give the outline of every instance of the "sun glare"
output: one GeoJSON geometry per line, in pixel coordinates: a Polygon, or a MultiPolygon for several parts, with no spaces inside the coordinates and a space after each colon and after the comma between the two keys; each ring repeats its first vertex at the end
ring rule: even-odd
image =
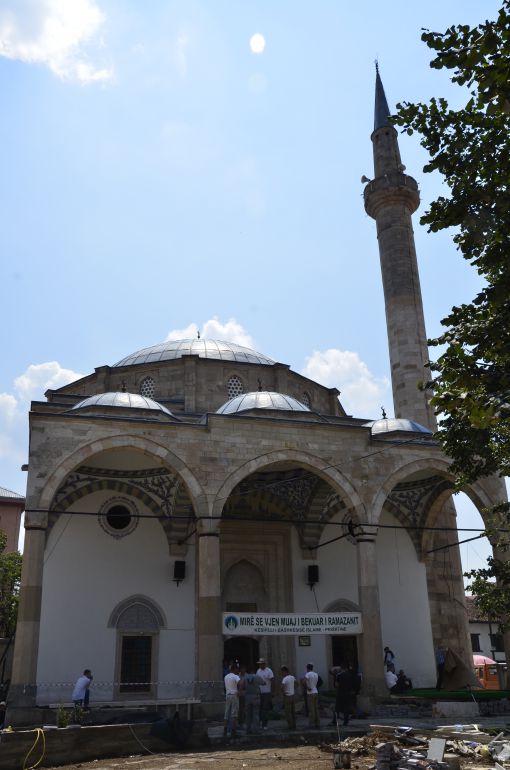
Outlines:
{"type": "Polygon", "coordinates": [[[250,39],[250,48],[253,54],[263,54],[266,44],[264,36],[260,33],[255,33],[250,39]]]}

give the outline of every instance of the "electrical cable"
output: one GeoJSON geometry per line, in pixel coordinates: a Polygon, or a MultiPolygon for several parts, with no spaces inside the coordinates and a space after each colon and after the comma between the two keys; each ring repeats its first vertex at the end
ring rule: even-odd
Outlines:
{"type": "MultiPolygon", "coordinates": [[[[135,511],[132,515],[141,519],[153,519],[165,521],[189,520],[198,521],[261,522],[267,523],[269,518],[262,516],[245,516],[241,517],[230,515],[202,516],[194,517],[177,515],[173,516],[150,514],[146,514],[135,511]]],[[[412,525],[384,524],[368,522],[357,522],[354,526],[382,529],[402,529],[410,531],[455,532],[470,532],[485,533],[486,528],[450,527],[440,527],[412,525]]],[[[89,516],[96,517],[104,515],[96,511],[73,511],[67,510],[63,511],[52,509],[26,509],[25,513],[43,513],[74,516],[89,516]]],[[[326,526],[346,526],[347,522],[335,522],[319,518],[310,519],[292,518],[281,519],[285,523],[290,523],[305,526],[321,524],[326,526]]],[[[494,531],[506,534],[510,533],[510,528],[506,527],[494,528],[494,531]]]]}
{"type": "Polygon", "coordinates": [[[22,770],[35,770],[40,764],[44,759],[46,747],[45,742],[45,736],[43,728],[36,728],[36,737],[34,742],[24,759],[23,762],[22,770]],[[30,756],[35,749],[40,739],[42,739],[42,753],[38,761],[34,764],[30,765],[30,767],[27,766],[27,762],[30,756]]]}
{"type": "Polygon", "coordinates": [[[147,748],[136,735],[133,729],[132,728],[131,724],[128,724],[130,731],[135,739],[141,747],[151,755],[154,755],[158,752],[154,752],[147,748]]]}

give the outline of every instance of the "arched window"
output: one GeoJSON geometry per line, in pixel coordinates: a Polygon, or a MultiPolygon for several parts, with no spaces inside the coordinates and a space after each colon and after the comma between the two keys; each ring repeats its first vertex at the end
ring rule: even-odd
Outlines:
{"type": "Polygon", "coordinates": [[[311,407],[311,397],[309,393],[305,391],[302,395],[302,403],[310,409],[311,407]]]}
{"type": "Polygon", "coordinates": [[[139,391],[140,395],[150,398],[153,398],[155,393],[155,383],[153,377],[147,376],[142,380],[140,384],[139,391]]]}
{"type": "Polygon", "coordinates": [[[232,375],[228,380],[227,387],[227,392],[228,398],[233,398],[243,393],[244,391],[244,386],[242,381],[240,377],[236,375],[232,375]]]}
{"type": "Polygon", "coordinates": [[[117,629],[116,696],[128,698],[131,693],[138,697],[156,697],[157,683],[159,630],[167,625],[162,611],[150,598],[135,594],[122,602],[112,611],[108,625],[117,629]]]}

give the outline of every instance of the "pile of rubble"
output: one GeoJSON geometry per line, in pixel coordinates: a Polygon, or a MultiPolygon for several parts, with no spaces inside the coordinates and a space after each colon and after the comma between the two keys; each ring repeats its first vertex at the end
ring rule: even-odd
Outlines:
{"type": "MultiPolygon", "coordinates": [[[[375,755],[375,764],[370,766],[370,770],[460,770],[460,759],[495,764],[497,770],[510,769],[510,734],[507,730],[493,737],[489,733],[479,730],[477,725],[453,725],[427,730],[381,725],[371,725],[371,732],[364,736],[352,737],[347,738],[331,749],[338,757],[341,751],[342,757],[368,755],[375,755]]],[[[349,767],[349,763],[336,766],[349,767]]]]}

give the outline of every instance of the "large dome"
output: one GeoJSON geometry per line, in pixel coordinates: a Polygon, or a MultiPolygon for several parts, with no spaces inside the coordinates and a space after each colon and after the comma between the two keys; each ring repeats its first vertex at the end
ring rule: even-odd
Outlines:
{"type": "Polygon", "coordinates": [[[256,391],[237,396],[228,401],[221,407],[217,411],[218,414],[233,414],[254,409],[281,410],[308,412],[310,411],[308,407],[296,399],[290,396],[276,392],[262,391],[256,391]]]}
{"type": "Polygon", "coordinates": [[[136,351],[113,365],[119,367],[150,363],[176,359],[189,355],[197,355],[202,358],[214,359],[242,363],[248,363],[274,365],[275,361],[249,348],[241,346],[236,343],[200,338],[168,341],[136,351]]]}
{"type": "Polygon", "coordinates": [[[115,407],[150,410],[162,412],[169,416],[173,416],[169,410],[158,402],[150,398],[137,394],[125,392],[106,392],[108,393],[97,394],[83,400],[73,406],[72,410],[84,409],[92,407],[115,407]]]}

